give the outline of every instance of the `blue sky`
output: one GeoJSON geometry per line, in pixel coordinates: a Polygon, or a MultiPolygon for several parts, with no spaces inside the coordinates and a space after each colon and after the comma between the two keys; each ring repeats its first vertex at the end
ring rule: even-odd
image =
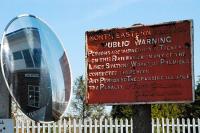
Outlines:
{"type": "Polygon", "coordinates": [[[127,27],[132,25],[136,23],[149,24],[153,24],[171,21],[189,19],[194,19],[194,49],[195,76],[196,80],[198,75],[200,75],[200,63],[199,59],[200,55],[200,7],[200,0],[70,0],[1,0],[0,16],[0,35],[2,36],[5,27],[10,20],[14,17],[20,14],[27,13],[35,15],[41,18],[46,21],[57,34],[63,43],[68,55],[69,60],[72,68],[73,79],[81,75],[85,74],[85,31],[89,30],[106,28],[121,27],[127,27]]]}

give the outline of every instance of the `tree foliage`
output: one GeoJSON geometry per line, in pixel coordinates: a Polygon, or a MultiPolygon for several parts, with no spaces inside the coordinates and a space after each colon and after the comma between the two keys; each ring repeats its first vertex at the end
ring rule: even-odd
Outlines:
{"type": "Polygon", "coordinates": [[[187,104],[184,105],[185,109],[184,108],[183,116],[186,118],[200,118],[200,79],[197,83],[197,87],[195,91],[195,101],[193,103],[187,104]]]}
{"type": "Polygon", "coordinates": [[[112,107],[111,114],[111,115],[114,119],[117,118],[121,119],[122,118],[131,118],[133,116],[134,112],[133,110],[134,110],[132,105],[115,105],[112,107]]]}
{"type": "Polygon", "coordinates": [[[86,83],[82,75],[75,80],[73,88],[73,95],[71,104],[70,113],[73,117],[74,116],[81,118],[84,118],[82,119],[89,117],[95,118],[99,118],[101,116],[105,114],[105,107],[103,106],[98,105],[96,106],[90,106],[85,103],[86,95],[86,83]]]}
{"type": "Polygon", "coordinates": [[[176,104],[173,103],[169,104],[155,104],[151,106],[152,114],[151,112],[152,118],[178,118],[182,117],[182,114],[184,110],[184,106],[183,108],[182,104],[176,104]]]}

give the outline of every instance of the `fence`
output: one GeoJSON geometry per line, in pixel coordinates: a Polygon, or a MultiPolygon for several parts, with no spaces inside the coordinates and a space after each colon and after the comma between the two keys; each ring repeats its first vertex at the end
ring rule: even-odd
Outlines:
{"type": "MultiPolygon", "coordinates": [[[[34,121],[15,120],[15,132],[18,133],[133,133],[132,128],[133,122],[131,118],[130,120],[126,119],[122,120],[114,119],[114,121],[111,117],[110,119],[102,119],[98,120],[94,119],[95,120],[89,119],[83,121],[80,119],[64,119],[59,121],[55,123],[47,123],[43,124],[39,123],[35,123],[34,121]]],[[[152,119],[152,133],[200,133],[200,119],[191,119],[193,120],[187,119],[152,119]]]]}
{"type": "Polygon", "coordinates": [[[156,119],[152,119],[152,133],[200,133],[200,119],[191,119],[193,120],[187,119],[160,119],[162,120],[156,119]]]}

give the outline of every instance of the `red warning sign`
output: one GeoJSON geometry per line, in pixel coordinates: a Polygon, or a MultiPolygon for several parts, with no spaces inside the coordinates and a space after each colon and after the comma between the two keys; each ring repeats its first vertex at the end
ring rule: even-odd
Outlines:
{"type": "Polygon", "coordinates": [[[167,102],[165,103],[173,102],[189,102],[193,101],[193,84],[194,86],[193,77],[193,25],[191,20],[186,20],[184,21],[172,22],[154,25],[143,26],[143,25],[124,28],[117,28],[93,31],[86,32],[86,56],[87,78],[87,104],[138,104],[167,102]]]}

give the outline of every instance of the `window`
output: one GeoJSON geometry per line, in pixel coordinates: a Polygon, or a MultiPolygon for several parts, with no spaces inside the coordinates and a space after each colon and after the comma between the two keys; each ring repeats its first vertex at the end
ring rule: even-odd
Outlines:
{"type": "Polygon", "coordinates": [[[28,105],[32,107],[39,107],[39,96],[40,90],[39,86],[28,85],[28,105]]]}
{"type": "Polygon", "coordinates": [[[23,59],[21,51],[16,51],[18,52],[13,52],[13,56],[14,60],[16,60],[23,59]]]}
{"type": "Polygon", "coordinates": [[[41,65],[41,49],[33,49],[33,58],[35,65],[35,67],[40,67],[41,65]]]}
{"type": "Polygon", "coordinates": [[[29,51],[27,48],[26,50],[21,51],[23,52],[23,54],[26,66],[27,67],[34,67],[33,61],[29,51]]]}

